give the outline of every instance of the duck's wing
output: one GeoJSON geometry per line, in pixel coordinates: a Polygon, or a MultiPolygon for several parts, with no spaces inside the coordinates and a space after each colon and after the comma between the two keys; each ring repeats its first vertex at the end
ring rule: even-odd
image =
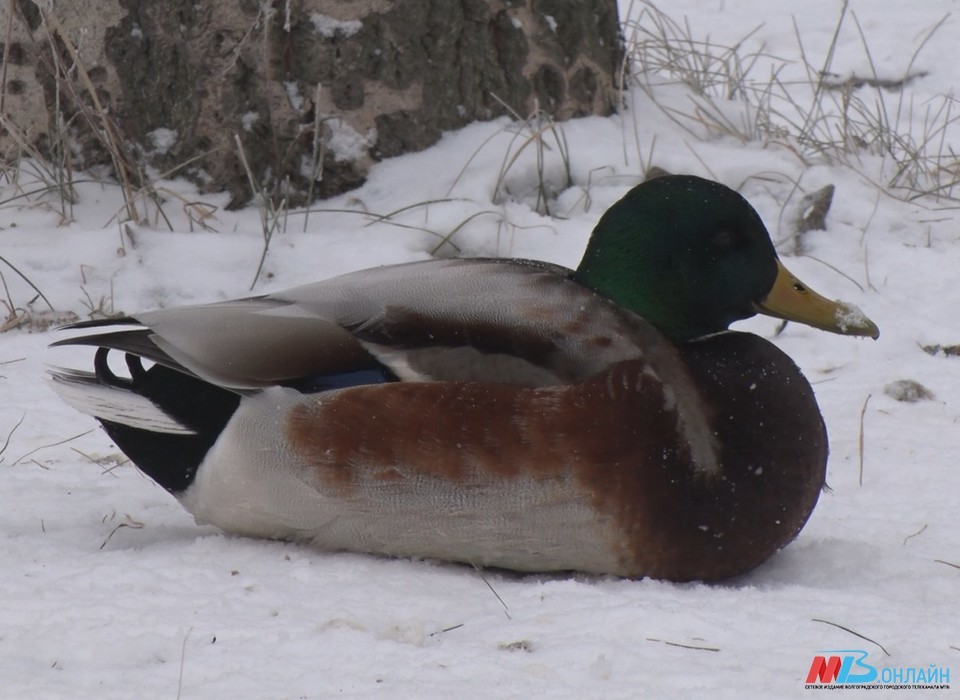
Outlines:
{"type": "Polygon", "coordinates": [[[656,353],[659,345],[669,345],[650,325],[573,281],[567,268],[529,261],[475,259],[430,261],[370,269],[260,297],[148,312],[118,321],[74,324],[75,328],[114,325],[90,335],[68,338],[56,344],[81,344],[118,349],[185,371],[212,383],[234,389],[250,389],[273,384],[293,384],[306,379],[383,369],[403,381],[480,380],[544,386],[583,380],[619,361],[656,353]]]}

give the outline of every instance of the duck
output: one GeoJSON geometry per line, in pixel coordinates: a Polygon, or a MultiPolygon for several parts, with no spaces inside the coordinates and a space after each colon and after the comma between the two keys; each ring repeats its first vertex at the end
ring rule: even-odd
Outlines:
{"type": "Polygon", "coordinates": [[[739,193],[720,183],[690,175],[666,175],[636,185],[600,217],[576,270],[536,260],[485,258],[436,259],[367,269],[266,295],[73,323],[52,346],[91,346],[93,368],[52,367],[48,380],[67,403],[98,420],[111,440],[138,468],[173,496],[197,521],[235,535],[306,543],[321,550],[450,562],[528,573],[570,572],[675,581],[719,581],[749,572],[794,540],[810,516],[824,486],[829,441],[813,390],[795,363],[770,340],[728,326],[759,313],[843,335],[878,338],[878,327],[855,306],[821,297],[782,264],[759,214],[739,193]]]}

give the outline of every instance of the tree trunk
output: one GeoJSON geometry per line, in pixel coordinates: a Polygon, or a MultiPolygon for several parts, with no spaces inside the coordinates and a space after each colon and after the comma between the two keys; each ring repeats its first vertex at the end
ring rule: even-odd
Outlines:
{"type": "Polygon", "coordinates": [[[147,183],[146,167],[187,176],[208,190],[230,190],[234,206],[247,202],[253,189],[293,204],[355,188],[375,160],[429,147],[446,130],[505,114],[526,117],[538,109],[557,119],[612,111],[622,50],[615,0],[286,0],[267,3],[254,0],[74,0],[53,5],[16,0],[0,8],[4,31],[1,147],[7,159],[31,153],[78,169],[108,163],[122,181],[141,187],[147,183]]]}

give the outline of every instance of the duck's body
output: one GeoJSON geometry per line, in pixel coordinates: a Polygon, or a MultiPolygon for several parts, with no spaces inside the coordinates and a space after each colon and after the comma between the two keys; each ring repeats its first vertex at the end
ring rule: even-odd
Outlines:
{"type": "Polygon", "coordinates": [[[660,442],[663,436],[682,434],[672,402],[643,360],[626,361],[581,384],[535,389],[480,382],[396,383],[339,390],[306,399],[290,389],[270,389],[243,402],[180,502],[201,521],[244,535],[311,541],[317,547],[460,561],[525,571],[576,570],[677,580],[722,578],[756,566],[797,533],[812,510],[824,478],[827,441],[811,389],[789,359],[767,343],[746,334],[725,334],[702,342],[685,353],[696,378],[725,400],[709,405],[718,445],[716,472],[692,470],[687,446],[660,442]],[[741,404],[761,423],[771,413],[790,418],[765,422],[762,433],[728,419],[734,406],[742,417],[741,404]],[[751,358],[748,375],[733,381],[726,366],[730,352],[751,358]],[[785,379],[797,390],[788,407],[778,403],[774,390],[785,379]],[[727,438],[751,445],[747,456],[722,447],[727,438]],[[798,436],[796,422],[817,424],[817,432],[798,436]],[[623,415],[639,416],[635,424],[622,424],[623,415]]]}
{"type": "MultiPolygon", "coordinates": [[[[200,521],[243,535],[308,541],[322,548],[451,560],[525,571],[571,570],[684,580],[715,580],[748,571],[794,538],[808,518],[824,481],[828,440],[812,390],[792,361],[769,342],[753,335],[712,330],[753,312],[743,306],[770,299],[776,265],[755,275],[764,290],[710,314],[721,326],[686,338],[681,325],[668,322],[671,338],[614,299],[585,264],[576,272],[543,263],[497,260],[434,261],[367,270],[266,297],[141,314],[112,329],[64,341],[99,346],[95,372],[56,371],[53,383],[69,402],[100,420],[121,449],[200,521]],[[107,364],[109,348],[126,352],[130,379],[119,378],[107,364]],[[138,356],[158,363],[145,371],[138,356]]],[[[705,187],[697,178],[676,178],[672,185],[705,187]]],[[[852,334],[872,334],[876,327],[861,325],[852,334]]]]}

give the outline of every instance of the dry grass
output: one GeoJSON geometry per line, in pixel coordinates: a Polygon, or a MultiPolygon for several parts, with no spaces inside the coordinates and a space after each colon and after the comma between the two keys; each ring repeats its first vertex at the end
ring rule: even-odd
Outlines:
{"type": "Polygon", "coordinates": [[[257,179],[252,171],[239,135],[234,135],[239,157],[247,175],[250,186],[257,202],[264,242],[257,268],[250,286],[250,291],[254,289],[262,273],[273,237],[280,230],[286,230],[286,224],[288,211],[288,203],[286,197],[277,198],[271,195],[257,179]]]}
{"type": "Polygon", "coordinates": [[[696,35],[687,22],[679,23],[651,2],[635,2],[625,23],[632,77],[624,82],[642,91],[664,114],[698,140],[721,138],[781,147],[795,154],[804,166],[826,163],[860,167],[864,155],[882,158],[884,178],[878,185],[905,200],[923,197],[959,202],[960,158],[948,138],[959,118],[953,95],[944,95],[919,106],[904,88],[923,74],[915,69],[916,60],[932,36],[942,28],[946,17],[936,23],[920,38],[901,76],[882,76],[875,65],[866,33],[846,1],[840,8],[832,39],[824,57],[818,60],[807,52],[795,20],[794,30],[805,78],[785,80],[790,63],[767,52],[764,47],[747,49],[759,27],[753,28],[730,46],[718,45],[696,35]],[[852,23],[871,71],[866,75],[840,79],[832,66],[841,30],[852,23]],[[679,107],[663,99],[662,86],[679,83],[687,89],[687,106],[679,107]]]}
{"type": "Polygon", "coordinates": [[[492,187],[491,201],[498,204],[506,200],[524,199],[531,189],[535,194],[534,210],[544,215],[551,215],[550,205],[559,193],[572,185],[570,149],[562,125],[537,106],[531,114],[524,118],[512,111],[508,104],[497,98],[503,107],[512,113],[514,121],[486,139],[467,160],[448,190],[448,194],[454,190],[465,172],[482,151],[506,133],[510,136],[507,146],[503,152],[500,165],[492,187]],[[512,192],[510,176],[531,153],[534,159],[533,177],[518,176],[519,190],[512,192]]]}
{"type": "Polygon", "coordinates": [[[891,656],[884,646],[878,642],[866,636],[847,627],[834,622],[823,619],[815,618],[811,618],[812,621],[832,626],[848,633],[863,640],[870,642],[876,646],[887,656],[891,656]]]}

